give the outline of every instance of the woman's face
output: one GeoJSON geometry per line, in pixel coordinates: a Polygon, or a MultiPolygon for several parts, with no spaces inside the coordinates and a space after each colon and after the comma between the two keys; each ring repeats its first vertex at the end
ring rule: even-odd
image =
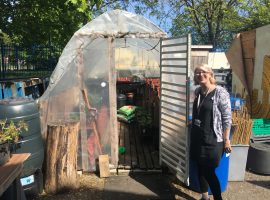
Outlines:
{"type": "Polygon", "coordinates": [[[211,71],[210,73],[207,69],[203,68],[200,68],[200,67],[196,69],[195,73],[196,79],[200,85],[203,84],[205,84],[210,83],[211,73],[211,71]]]}

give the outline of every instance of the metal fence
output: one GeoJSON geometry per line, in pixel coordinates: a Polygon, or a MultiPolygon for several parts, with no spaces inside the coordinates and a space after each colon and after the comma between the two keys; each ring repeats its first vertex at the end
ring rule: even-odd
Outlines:
{"type": "Polygon", "coordinates": [[[35,46],[27,48],[26,47],[22,47],[15,45],[9,45],[1,44],[1,49],[0,56],[1,60],[0,69],[0,80],[7,79],[21,78],[34,77],[49,77],[54,69],[57,63],[61,53],[61,49],[51,46],[35,46]]]}

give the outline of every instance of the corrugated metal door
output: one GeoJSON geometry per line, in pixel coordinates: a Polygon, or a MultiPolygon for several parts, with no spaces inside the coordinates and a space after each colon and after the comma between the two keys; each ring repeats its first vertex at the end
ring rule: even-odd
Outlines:
{"type": "Polygon", "coordinates": [[[189,78],[191,39],[190,35],[178,38],[161,39],[161,54],[160,58],[161,68],[161,79],[160,124],[160,161],[162,165],[165,165],[176,172],[177,177],[188,185],[189,167],[188,139],[187,128],[189,112],[189,78]]]}

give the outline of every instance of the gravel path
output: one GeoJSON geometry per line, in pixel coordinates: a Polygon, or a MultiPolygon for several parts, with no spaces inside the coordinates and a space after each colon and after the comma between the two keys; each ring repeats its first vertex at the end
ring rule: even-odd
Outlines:
{"type": "MultiPolygon", "coordinates": [[[[228,185],[226,190],[222,195],[224,200],[265,200],[270,199],[270,176],[264,176],[255,174],[250,172],[246,172],[245,177],[245,181],[241,182],[228,182],[228,185]]],[[[187,199],[191,200],[200,198],[199,194],[190,190],[181,184],[177,184],[173,183],[180,195],[176,193],[176,199],[182,200],[183,199],[187,199]]]]}
{"type": "MultiPolygon", "coordinates": [[[[263,176],[255,174],[250,172],[246,172],[245,181],[241,182],[229,182],[227,189],[223,194],[224,200],[265,200],[270,198],[270,176],[263,176]]],[[[79,189],[72,191],[68,191],[64,193],[55,195],[49,195],[43,194],[40,196],[35,198],[31,197],[32,198],[28,197],[28,200],[103,200],[104,191],[104,187],[106,179],[100,179],[97,175],[93,174],[83,174],[80,178],[80,185],[79,189]]],[[[171,177],[171,186],[174,192],[175,199],[179,200],[184,199],[192,200],[201,198],[199,194],[189,189],[179,182],[175,178],[171,177]]]]}
{"type": "Polygon", "coordinates": [[[224,197],[229,200],[238,200],[236,199],[245,200],[265,200],[270,199],[270,176],[262,176],[247,172],[245,176],[245,181],[243,182],[229,182],[226,192],[224,193],[224,197]]]}

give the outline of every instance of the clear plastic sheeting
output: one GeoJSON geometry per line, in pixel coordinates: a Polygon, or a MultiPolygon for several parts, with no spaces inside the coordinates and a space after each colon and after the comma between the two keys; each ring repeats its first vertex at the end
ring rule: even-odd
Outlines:
{"type": "Polygon", "coordinates": [[[47,136],[47,126],[51,123],[62,121],[80,121],[80,130],[78,136],[78,168],[87,171],[96,171],[96,160],[100,154],[109,154],[111,164],[116,165],[118,161],[118,140],[116,110],[116,81],[118,77],[130,77],[134,76],[153,77],[159,77],[160,53],[160,46],[159,42],[161,37],[166,37],[166,35],[162,30],[146,19],[141,16],[119,10],[116,10],[103,14],[87,24],[75,33],[64,49],[56,67],[50,79],[49,85],[43,96],[39,99],[42,133],[45,140],[47,136]]]}
{"type": "Polygon", "coordinates": [[[160,55],[160,48],[159,39],[155,38],[156,39],[150,38],[122,38],[116,39],[115,54],[115,67],[117,71],[117,77],[131,77],[134,75],[141,75],[144,77],[160,77],[160,69],[159,65],[160,55]]]}

